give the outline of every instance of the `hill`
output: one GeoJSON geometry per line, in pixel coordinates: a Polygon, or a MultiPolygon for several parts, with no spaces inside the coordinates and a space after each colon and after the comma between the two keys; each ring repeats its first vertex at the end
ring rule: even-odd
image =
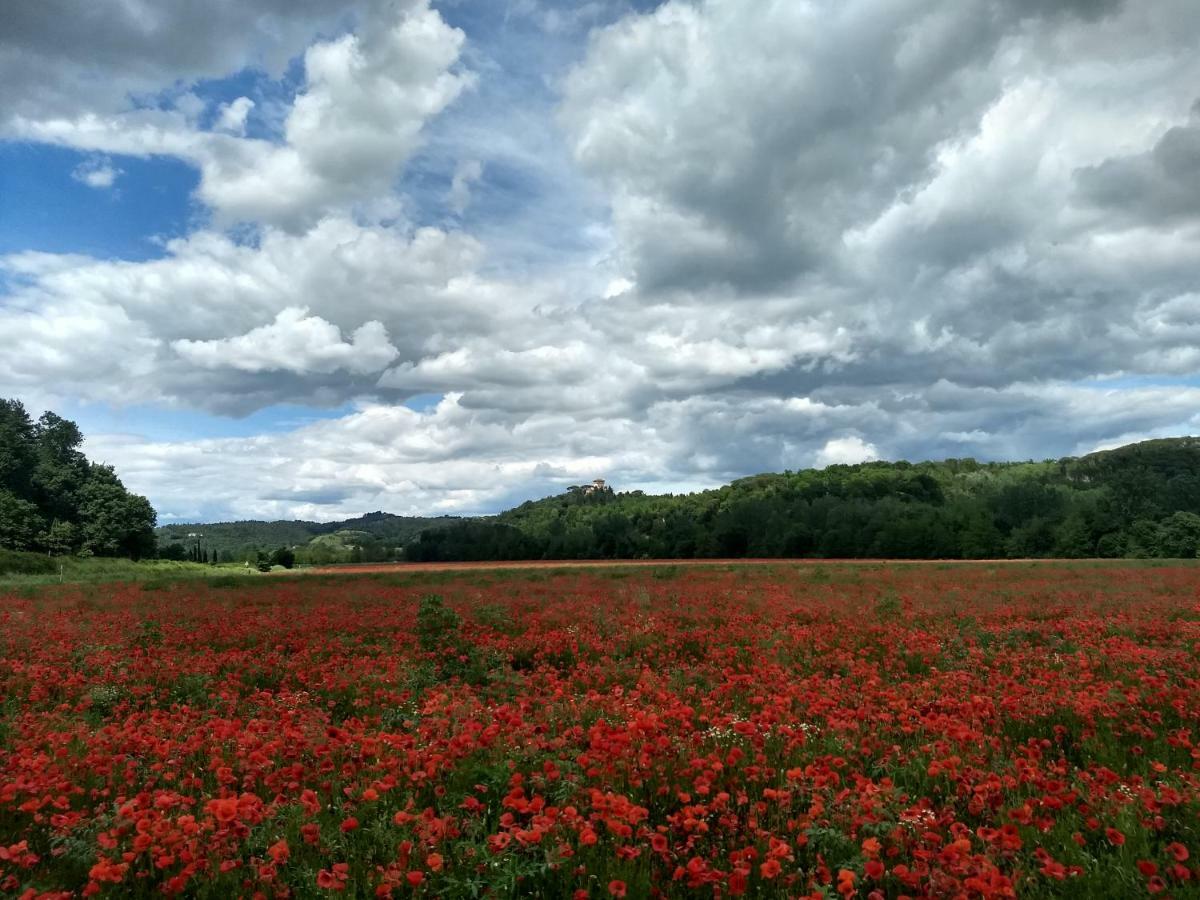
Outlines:
{"type": "Polygon", "coordinates": [[[754,557],[856,558],[1195,557],[1200,543],[1200,438],[1151,440],[1085,456],[1035,462],[979,462],[970,458],[928,462],[878,462],[751,476],[714,490],[682,495],[648,495],[638,491],[619,493],[571,488],[566,493],[526,503],[492,518],[467,520],[426,530],[406,548],[407,558],[421,561],[504,559],[754,557]]]}
{"type": "Polygon", "coordinates": [[[295,549],[297,562],[319,564],[355,561],[381,561],[403,558],[402,547],[421,531],[456,521],[455,517],[406,517],[379,511],[352,519],[323,523],[307,521],[243,521],[201,524],[176,523],[158,528],[156,533],[161,557],[182,559],[190,558],[195,550],[221,561],[253,560],[259,550],[270,551],[282,547],[295,549]]]}

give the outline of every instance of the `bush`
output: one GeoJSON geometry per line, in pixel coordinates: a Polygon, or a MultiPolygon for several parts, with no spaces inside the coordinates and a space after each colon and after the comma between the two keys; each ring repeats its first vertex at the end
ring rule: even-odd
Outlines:
{"type": "Polygon", "coordinates": [[[417,634],[420,647],[424,652],[435,652],[457,644],[459,636],[460,618],[455,611],[445,606],[442,597],[435,595],[427,595],[420,600],[417,621],[417,634]]]}
{"type": "Polygon", "coordinates": [[[39,553],[24,552],[7,550],[0,548],[0,575],[51,574],[58,572],[58,564],[54,559],[39,553]]]}

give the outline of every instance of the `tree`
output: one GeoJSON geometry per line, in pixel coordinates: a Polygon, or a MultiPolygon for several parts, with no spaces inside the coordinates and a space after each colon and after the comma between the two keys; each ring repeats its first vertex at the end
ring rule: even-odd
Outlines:
{"type": "Polygon", "coordinates": [[[159,549],[159,558],[167,560],[180,561],[187,560],[188,550],[182,543],[175,542],[159,549]]]}
{"type": "Polygon", "coordinates": [[[1159,525],[1156,552],[1157,556],[1169,558],[1195,558],[1200,548],[1200,515],[1189,512],[1178,511],[1172,514],[1159,525]]]}
{"type": "Polygon", "coordinates": [[[25,550],[35,548],[37,541],[37,537],[44,528],[44,521],[33,503],[16,496],[9,491],[0,489],[0,547],[17,550],[25,550]]]}
{"type": "Polygon", "coordinates": [[[55,520],[39,540],[49,553],[56,555],[66,555],[71,553],[77,544],[76,529],[70,522],[55,520]]]}
{"type": "Polygon", "coordinates": [[[292,569],[295,564],[295,553],[290,548],[284,547],[280,547],[271,554],[271,563],[274,565],[279,565],[287,569],[292,569]]]}
{"type": "Polygon", "coordinates": [[[0,398],[0,491],[9,491],[13,496],[27,498],[34,465],[34,426],[24,407],[19,401],[0,398]]]}
{"type": "Polygon", "coordinates": [[[80,449],[84,437],[76,424],[52,412],[46,412],[34,423],[20,401],[0,399],[0,548],[66,553],[78,550],[89,554],[143,556],[155,554],[155,513],[146,498],[128,493],[110,467],[90,464],[80,449]]]}
{"type": "Polygon", "coordinates": [[[687,495],[648,496],[640,492],[591,492],[572,486],[564,494],[526,502],[495,517],[422,530],[416,540],[405,539],[407,557],[414,560],[742,556],[811,555],[853,558],[873,555],[910,558],[1032,556],[1104,556],[1186,554],[1192,549],[1191,519],[1172,518],[1172,513],[1200,514],[1200,438],[1148,442],[1079,458],[1016,463],[982,463],[965,458],[936,463],[877,462],[745,477],[721,488],[687,495]]]}
{"type": "Polygon", "coordinates": [[[83,436],[76,424],[51,412],[46,412],[39,419],[33,430],[33,442],[35,462],[31,480],[33,500],[47,518],[71,522],[77,518],[81,490],[89,478],[89,464],[79,448],[83,441],[83,436]]]}
{"type": "Polygon", "coordinates": [[[984,508],[976,508],[969,511],[960,526],[959,535],[959,552],[963,559],[993,559],[1002,555],[1003,539],[993,522],[990,514],[984,508]]]}
{"type": "Polygon", "coordinates": [[[1092,530],[1083,514],[1076,510],[1070,514],[1056,530],[1055,555],[1066,558],[1089,558],[1096,555],[1096,545],[1093,539],[1092,530]]]}
{"type": "Polygon", "coordinates": [[[128,493],[110,466],[91,465],[88,479],[80,491],[79,513],[83,547],[98,555],[126,555],[134,559],[153,554],[155,547],[154,527],[156,522],[156,515],[146,498],[128,493]]]}

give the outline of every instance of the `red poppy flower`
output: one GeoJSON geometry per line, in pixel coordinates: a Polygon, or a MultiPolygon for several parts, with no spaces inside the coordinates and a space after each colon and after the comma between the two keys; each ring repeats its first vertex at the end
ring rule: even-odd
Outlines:
{"type": "Polygon", "coordinates": [[[291,854],[286,839],[282,839],[269,847],[267,853],[276,864],[282,864],[286,862],[291,854]]]}

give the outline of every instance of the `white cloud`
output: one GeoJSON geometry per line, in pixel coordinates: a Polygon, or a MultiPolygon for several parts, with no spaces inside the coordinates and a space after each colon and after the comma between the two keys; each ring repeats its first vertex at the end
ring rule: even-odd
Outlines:
{"type": "Polygon", "coordinates": [[[239,136],[250,108],[243,97],[218,111],[217,132],[196,130],[195,111],[186,103],[167,110],[141,109],[103,115],[90,112],[70,117],[14,116],[8,127],[14,136],[97,152],[140,156],[167,155],[179,157],[198,166],[201,177],[196,196],[213,210],[221,223],[268,223],[299,232],[324,217],[390,193],[393,179],[418,146],[424,124],[447,107],[472,81],[470,74],[453,71],[463,45],[464,33],[447,25],[425,0],[405,0],[394,19],[368,20],[360,32],[312,45],[305,54],[305,84],[286,115],[281,142],[239,136]]]}
{"type": "Polygon", "coordinates": [[[636,286],[633,282],[623,276],[610,280],[604,291],[603,296],[606,299],[611,299],[627,292],[636,286]]]}
{"type": "Polygon", "coordinates": [[[483,166],[481,162],[473,159],[461,162],[455,169],[447,199],[448,205],[454,213],[460,216],[465,212],[471,200],[471,186],[480,180],[483,174],[483,166]]]}
{"type": "Polygon", "coordinates": [[[470,81],[470,77],[449,71],[458,59],[464,33],[448,26],[424,0],[392,23],[312,46],[305,55],[306,87],[295,101],[285,123],[283,146],[250,145],[242,152],[216,152],[206,161],[199,196],[230,220],[271,221],[294,227],[311,223],[322,212],[387,191],[398,170],[416,148],[423,125],[452,102],[470,81]]]}
{"type": "Polygon", "coordinates": [[[871,461],[879,459],[879,455],[875,446],[856,436],[841,437],[828,440],[814,457],[814,465],[818,468],[823,468],[837,464],[845,464],[849,465],[871,461]]]}
{"type": "Polygon", "coordinates": [[[344,341],[339,327],[317,316],[309,316],[307,309],[288,307],[277,314],[273,322],[236,337],[204,341],[181,339],[172,342],[171,347],[182,357],[199,367],[208,369],[229,368],[251,373],[281,371],[299,374],[319,373],[326,374],[342,369],[355,374],[367,374],[380,371],[398,355],[398,351],[390,344],[385,327],[378,321],[366,322],[354,331],[349,341],[344,341]]]}
{"type": "MultiPolygon", "coordinates": [[[[328,218],[302,236],[267,228],[255,245],[240,244],[225,235],[204,231],[167,244],[164,258],[147,262],[123,262],[27,253],[0,260],[0,270],[17,286],[0,306],[0,331],[11,337],[0,361],[0,385],[42,385],[45,392],[73,398],[148,403],[167,401],[239,414],[278,402],[338,403],[373,389],[377,373],[396,357],[413,360],[440,343],[502,326],[521,309],[505,284],[487,282],[472,273],[480,258],[479,244],[464,235],[423,228],[411,233],[328,218]],[[94,348],[105,347],[100,370],[94,348]]],[[[532,285],[522,303],[535,304],[543,294],[532,285]]]]}
{"type": "Polygon", "coordinates": [[[102,158],[92,158],[78,165],[71,173],[72,178],[92,188],[100,190],[112,188],[118,177],[122,174],[121,170],[112,165],[110,160],[102,158]]]}
{"type": "Polygon", "coordinates": [[[244,134],[248,117],[255,104],[253,100],[243,96],[221,106],[218,111],[214,129],[237,135],[244,134]]]}
{"type": "MultiPolygon", "coordinates": [[[[553,82],[550,70],[512,72],[419,0],[396,7],[368,5],[304,51],[304,83],[289,106],[240,98],[213,110],[185,78],[164,105],[17,103],[7,132],[100,154],[174,155],[199,168],[198,198],[215,212],[213,224],[166,245],[161,259],[133,262],[24,253],[0,261],[9,293],[0,304],[0,392],[55,394],[77,401],[158,404],[240,414],[282,402],[331,407],[358,401],[356,413],[283,435],[196,443],[132,444],[101,437],[131,468],[130,482],[184,517],[197,489],[232,514],[334,516],[368,509],[473,511],[591,477],[662,488],[715,484],[750,472],[881,458],[1047,456],[1134,436],[1196,429],[1197,389],[1182,386],[1200,367],[1200,214],[1194,189],[1199,24],[1190,2],[850,0],[768,4],[751,16],[737,0],[674,0],[596,31],[565,80],[559,117],[576,170],[539,108],[521,105],[528,84],[553,82]],[[411,225],[465,212],[485,171],[490,201],[471,209],[471,233],[411,225]],[[395,179],[411,163],[414,183],[451,186],[420,199],[397,194],[395,179]],[[426,414],[398,405],[416,393],[446,397],[426,414]],[[1148,387],[1100,388],[1100,376],[1138,377],[1148,387]],[[220,229],[241,220],[260,225],[240,241],[220,229]],[[184,465],[198,468],[185,486],[173,480],[184,465]]],[[[562,35],[577,27],[528,1],[510,11],[562,35]]],[[[219,66],[214,44],[194,70],[219,66]]],[[[238,43],[229,59],[253,55],[238,43]]]]}
{"type": "Polygon", "coordinates": [[[143,97],[175,84],[225,76],[246,67],[260,68],[277,77],[316,34],[337,32],[349,20],[365,18],[387,4],[381,0],[214,0],[201,4],[171,0],[152,3],[102,0],[81,5],[74,0],[41,0],[35,3],[6,3],[0,38],[0,133],[6,120],[13,115],[72,116],[86,111],[108,113],[125,109],[130,96],[143,97]]]}
{"type": "Polygon", "coordinates": [[[827,405],[799,398],[692,398],[655,404],[634,414],[605,416],[540,409],[514,420],[502,413],[465,404],[463,394],[454,391],[429,411],[415,412],[399,405],[365,404],[348,415],[277,434],[180,442],[147,441],[134,435],[92,434],[85,449],[96,458],[119,463],[123,479],[134,489],[149,494],[167,519],[274,518],[334,519],[381,508],[400,513],[470,513],[489,511],[596,477],[606,477],[618,488],[674,489],[710,487],[748,473],[798,468],[816,461],[820,465],[907,454],[939,426],[979,421],[973,410],[986,404],[1004,418],[1004,435],[992,434],[988,443],[1010,458],[1038,458],[1047,442],[1083,441],[1077,452],[1110,445],[1114,436],[1183,434],[1200,427],[1200,389],[1157,388],[1138,390],[1131,396],[1085,388],[1040,389],[1026,385],[997,394],[987,390],[941,392],[925,409],[827,405]],[[861,428],[867,438],[846,433],[861,428]],[[1172,427],[1146,425],[1173,421],[1172,427]]]}

